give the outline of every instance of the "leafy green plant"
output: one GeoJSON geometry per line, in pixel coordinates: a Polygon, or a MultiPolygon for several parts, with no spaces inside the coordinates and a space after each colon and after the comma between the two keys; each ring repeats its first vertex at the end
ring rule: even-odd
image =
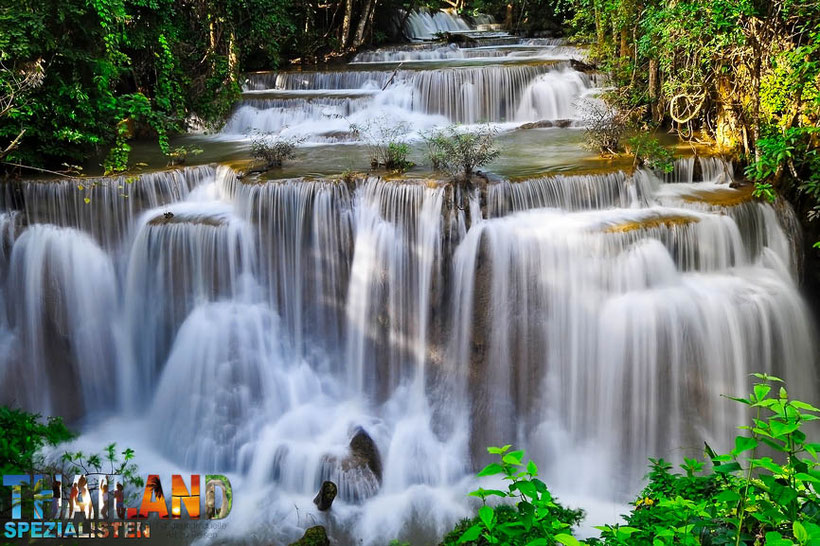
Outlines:
{"type": "Polygon", "coordinates": [[[52,417],[45,421],[37,414],[30,413],[4,406],[0,406],[0,428],[3,432],[3,437],[0,443],[0,474],[16,474],[29,472],[35,467],[35,455],[45,445],[55,445],[71,439],[74,435],[65,425],[60,417],[52,417]]]}
{"type": "MultiPolygon", "coordinates": [[[[145,485],[144,481],[138,474],[138,467],[133,462],[135,453],[133,449],[129,448],[119,451],[115,442],[105,446],[104,452],[87,454],[80,451],[76,452],[64,452],[59,463],[50,464],[46,469],[48,474],[76,475],[81,474],[87,478],[89,490],[93,492],[100,487],[102,480],[115,475],[126,489],[130,491],[129,500],[136,500],[139,496],[138,489],[145,485]]],[[[62,492],[65,499],[70,495],[70,487],[64,486],[62,492]]]]}
{"type": "Polygon", "coordinates": [[[187,163],[188,157],[191,156],[196,156],[203,153],[202,149],[191,146],[186,146],[182,145],[170,150],[167,156],[169,158],[168,165],[171,166],[181,165],[187,163]]]}
{"type": "Polygon", "coordinates": [[[683,465],[684,475],[671,472],[672,465],[662,460],[652,460],[648,484],[634,504],[634,508],[626,517],[627,525],[611,525],[600,527],[603,544],[652,544],[658,546],[676,544],[744,544],[789,545],[820,544],[820,496],[817,492],[820,475],[818,456],[820,444],[809,441],[803,429],[806,424],[820,418],[820,409],[801,401],[791,399],[779,378],[763,374],[753,374],[758,381],[747,398],[730,398],[749,407],[755,413],[750,424],[740,427],[745,432],[735,438],[734,449],[728,454],[718,455],[707,445],[704,453],[711,463],[711,470],[702,474],[705,463],[687,458],[683,465]]]}
{"type": "Polygon", "coordinates": [[[371,167],[374,169],[383,168],[390,171],[403,172],[413,167],[413,163],[409,160],[410,147],[404,140],[411,127],[406,122],[393,120],[386,116],[381,116],[361,124],[351,124],[351,132],[363,141],[368,151],[371,167]]]}
{"type": "Polygon", "coordinates": [[[511,451],[511,444],[501,447],[489,447],[488,452],[498,456],[499,461],[488,465],[478,473],[478,477],[499,476],[509,484],[506,490],[486,489],[480,488],[470,493],[472,497],[477,497],[483,501],[476,518],[462,522],[444,539],[444,544],[525,544],[534,546],[561,544],[571,546],[581,544],[571,535],[571,528],[583,519],[583,512],[579,510],[570,510],[558,504],[542,481],[538,479],[538,468],[533,461],[523,462],[525,452],[521,450],[511,451]],[[487,503],[492,496],[511,503],[492,506],[487,503]]]}
{"type": "Polygon", "coordinates": [[[462,130],[456,125],[452,125],[445,128],[437,130],[424,137],[427,148],[427,155],[434,169],[446,172],[454,178],[461,177],[468,181],[477,169],[490,163],[500,155],[501,151],[496,143],[496,132],[494,128],[488,125],[472,130],[462,130]]]}
{"type": "Polygon", "coordinates": [[[645,133],[641,133],[630,138],[627,142],[629,150],[633,155],[635,159],[635,166],[641,166],[667,173],[673,172],[675,156],[668,149],[661,144],[659,140],[650,134],[645,133]]]}
{"type": "Polygon", "coordinates": [[[295,158],[297,146],[304,140],[299,138],[284,137],[270,133],[257,132],[252,134],[251,147],[251,154],[253,158],[261,161],[262,163],[260,170],[268,170],[274,168],[281,167],[284,161],[295,158]]]}

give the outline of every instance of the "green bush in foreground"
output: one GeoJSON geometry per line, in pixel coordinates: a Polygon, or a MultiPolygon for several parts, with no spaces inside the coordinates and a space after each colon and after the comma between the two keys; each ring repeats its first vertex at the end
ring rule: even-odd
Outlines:
{"type": "Polygon", "coordinates": [[[523,464],[524,451],[510,451],[511,445],[488,448],[489,453],[499,455],[499,462],[490,464],[478,473],[479,477],[497,475],[510,482],[507,490],[489,490],[480,488],[470,493],[471,496],[479,497],[484,504],[478,511],[478,516],[470,520],[463,520],[444,540],[444,544],[516,544],[541,545],[554,544],[575,545],[580,543],[570,535],[570,528],[583,520],[583,511],[567,509],[556,502],[543,482],[537,478],[539,470],[533,460],[523,464]],[[516,506],[504,505],[492,507],[485,503],[489,497],[513,498],[516,506]]]}
{"type": "Polygon", "coordinates": [[[706,444],[704,461],[685,459],[680,473],[673,472],[671,464],[661,459],[651,459],[648,483],[624,518],[626,523],[599,527],[601,536],[580,543],[569,532],[582,519],[582,511],[568,510],[555,503],[544,483],[537,479],[537,468],[533,462],[522,464],[524,451],[508,451],[510,446],[488,449],[502,460],[486,467],[477,475],[484,476],[500,474],[511,483],[506,491],[479,489],[469,494],[485,500],[492,496],[514,499],[515,506],[481,507],[476,518],[462,522],[444,538],[443,544],[502,544],[531,546],[562,544],[667,546],[678,545],[820,546],[820,508],[818,456],[820,444],[809,441],[803,429],[805,424],[820,418],[820,409],[802,401],[790,399],[779,378],[762,374],[753,374],[758,381],[747,398],[730,398],[749,407],[755,413],[750,424],[740,427],[744,432],[735,438],[734,449],[728,454],[718,455],[706,444]]]}

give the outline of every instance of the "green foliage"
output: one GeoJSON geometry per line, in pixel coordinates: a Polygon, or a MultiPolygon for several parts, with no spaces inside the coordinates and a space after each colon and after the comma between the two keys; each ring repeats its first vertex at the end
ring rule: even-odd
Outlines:
{"type": "Polygon", "coordinates": [[[672,544],[762,544],[761,537],[769,545],[820,544],[820,499],[816,487],[820,480],[817,455],[820,444],[809,441],[803,427],[820,416],[820,409],[801,401],[791,399],[779,378],[762,374],[754,374],[758,381],[747,398],[732,398],[755,411],[750,424],[740,427],[745,433],[735,438],[734,448],[729,454],[717,455],[707,444],[706,456],[711,464],[710,472],[703,473],[704,462],[688,458],[683,465],[684,474],[672,473],[672,465],[662,460],[652,460],[648,484],[634,504],[634,508],[626,517],[626,525],[601,526],[601,541],[605,544],[652,544],[657,546],[672,544]]]}
{"type": "Polygon", "coordinates": [[[512,544],[547,545],[562,544],[571,546],[580,544],[571,534],[571,528],[583,518],[583,511],[567,509],[556,502],[543,482],[537,478],[539,470],[533,461],[523,462],[525,451],[510,451],[511,445],[500,447],[489,447],[488,452],[498,456],[499,461],[490,464],[478,473],[478,477],[499,476],[510,483],[506,490],[485,489],[479,488],[469,495],[480,498],[483,504],[475,518],[462,522],[444,538],[443,544],[473,544],[477,545],[494,544],[512,544]],[[497,497],[515,505],[501,504],[494,507],[487,504],[487,499],[497,497]]]}
{"type": "MultiPolygon", "coordinates": [[[[772,200],[778,191],[810,201],[809,219],[818,215],[816,154],[819,140],[815,132],[820,120],[820,5],[816,2],[733,0],[684,0],[673,2],[622,0],[573,0],[571,26],[576,39],[591,41],[590,57],[608,77],[612,87],[602,96],[625,116],[667,124],[684,137],[698,140],[711,139],[723,149],[737,153],[751,162],[747,175],[756,182],[756,196],[772,200]]],[[[616,138],[595,147],[614,154],[616,138]]]]}
{"type": "Polygon", "coordinates": [[[635,163],[649,168],[667,173],[673,172],[675,156],[661,144],[659,140],[650,134],[646,133],[640,133],[627,140],[629,149],[635,158],[635,163]]]}
{"type": "Polygon", "coordinates": [[[277,167],[281,167],[284,161],[292,159],[296,156],[296,149],[303,139],[284,137],[270,133],[257,132],[252,134],[251,147],[251,154],[253,158],[261,161],[263,165],[262,169],[266,170],[277,167]]]}
{"type": "Polygon", "coordinates": [[[205,150],[191,146],[186,146],[184,145],[173,148],[167,155],[169,159],[168,164],[170,166],[182,165],[186,163],[189,156],[196,156],[202,154],[205,150]]]}
{"type": "Polygon", "coordinates": [[[26,412],[0,405],[0,429],[3,433],[0,437],[0,474],[17,474],[30,472],[34,467],[36,453],[45,445],[56,445],[71,439],[73,435],[67,428],[60,417],[53,417],[44,422],[40,415],[26,412]]]}
{"type": "Polygon", "coordinates": [[[800,193],[814,203],[808,217],[813,220],[820,212],[820,154],[817,143],[817,138],[820,134],[820,127],[792,127],[782,131],[770,126],[766,128],[769,134],[757,142],[758,158],[746,167],[746,175],[755,182],[755,195],[773,200],[775,196],[773,182],[780,180],[786,172],[791,174],[791,181],[800,193]]]}
{"type": "Polygon", "coordinates": [[[459,177],[469,179],[476,169],[490,163],[500,155],[500,150],[495,141],[496,133],[495,129],[488,125],[474,130],[463,130],[456,125],[452,125],[425,136],[428,157],[434,169],[440,170],[448,173],[454,178],[459,177]]]}
{"type": "MultiPolygon", "coordinates": [[[[111,443],[100,453],[64,452],[58,465],[53,465],[47,468],[47,474],[77,475],[81,474],[89,478],[109,476],[117,476],[127,490],[130,485],[132,490],[131,500],[138,498],[139,494],[135,490],[144,486],[145,482],[138,474],[138,466],[133,463],[134,455],[134,450],[129,447],[119,452],[116,443],[111,443]]],[[[88,486],[91,491],[95,491],[97,484],[93,479],[88,486]]],[[[63,493],[65,496],[67,487],[63,487],[63,493]]]]}
{"type": "Polygon", "coordinates": [[[387,147],[384,163],[385,168],[397,172],[403,172],[414,166],[414,163],[408,160],[410,149],[408,144],[404,142],[390,142],[387,147]]]}
{"type": "Polygon", "coordinates": [[[807,424],[820,418],[820,408],[789,397],[781,379],[763,374],[753,374],[757,381],[748,397],[731,399],[748,407],[754,415],[734,441],[734,447],[729,453],[719,455],[705,443],[705,459],[685,458],[680,467],[682,473],[674,472],[672,464],[662,459],[651,459],[647,484],[624,517],[626,523],[600,526],[600,537],[580,542],[571,536],[570,529],[582,519],[584,513],[563,508],[555,502],[544,483],[537,479],[537,467],[533,462],[523,463],[524,451],[510,451],[511,446],[488,448],[501,459],[485,467],[477,476],[500,476],[510,484],[505,490],[479,488],[469,494],[481,499],[483,504],[475,518],[462,521],[443,539],[443,544],[499,544],[520,545],[587,544],[591,546],[636,545],[669,546],[674,545],[709,546],[728,545],[769,546],[820,545],[820,458],[820,443],[809,440],[805,430],[807,424]],[[515,502],[491,507],[486,502],[492,497],[515,502]]]}
{"type": "Polygon", "coordinates": [[[408,158],[411,149],[404,139],[410,128],[406,122],[393,120],[385,115],[361,124],[351,124],[351,130],[359,139],[363,141],[368,150],[371,165],[373,169],[382,168],[395,172],[404,172],[414,165],[408,158]]]}

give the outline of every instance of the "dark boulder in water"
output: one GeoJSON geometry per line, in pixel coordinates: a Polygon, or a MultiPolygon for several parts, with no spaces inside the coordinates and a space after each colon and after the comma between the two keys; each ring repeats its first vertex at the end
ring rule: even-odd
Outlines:
{"type": "Polygon", "coordinates": [[[330,542],[325,529],[323,526],[314,526],[306,530],[302,538],[297,541],[290,544],[289,546],[330,546],[330,542]]]}
{"type": "Polygon", "coordinates": [[[319,491],[313,501],[314,503],[320,511],[325,511],[330,509],[338,491],[336,484],[331,481],[324,481],[319,491]]]}
{"type": "Polygon", "coordinates": [[[560,119],[558,120],[542,120],[534,122],[529,122],[521,125],[517,128],[521,130],[543,128],[554,128],[552,127],[565,128],[572,126],[572,120],[566,119],[560,119]]]}
{"type": "Polygon", "coordinates": [[[325,457],[319,479],[325,481],[330,481],[337,485],[339,498],[351,503],[360,503],[376,494],[380,488],[383,474],[382,462],[379,451],[374,441],[362,428],[357,427],[349,444],[349,454],[343,457],[329,456],[325,457]]]}
{"type": "Polygon", "coordinates": [[[380,455],[377,447],[375,443],[372,439],[362,428],[358,428],[349,445],[352,454],[341,463],[344,469],[355,467],[363,468],[365,467],[369,469],[381,484],[382,476],[382,465],[380,455]]]}

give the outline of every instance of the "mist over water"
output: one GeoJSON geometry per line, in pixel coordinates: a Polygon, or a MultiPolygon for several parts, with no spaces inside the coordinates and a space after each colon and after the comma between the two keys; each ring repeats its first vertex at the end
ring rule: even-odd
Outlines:
{"type": "MultiPolygon", "coordinates": [[[[719,395],[746,393],[749,372],[768,372],[785,378],[797,395],[816,395],[811,320],[797,286],[796,222],[789,207],[753,201],[748,190],[730,188],[731,166],[716,158],[680,159],[668,176],[643,170],[494,181],[483,191],[464,195],[440,181],[359,176],[340,178],[239,179],[228,166],[201,166],[89,181],[24,181],[0,192],[0,401],[69,419],[84,432],[75,445],[94,451],[112,441],[135,449],[141,470],[227,474],[233,483],[234,509],[217,541],[292,542],[309,526],[322,523],[339,543],[384,544],[396,538],[431,544],[474,509],[465,493],[477,485],[473,472],[487,461],[485,446],[511,443],[526,449],[562,502],[590,510],[586,527],[612,521],[639,488],[647,456],[676,460],[700,452],[703,440],[720,449],[744,415],[719,395]],[[311,501],[326,478],[339,484],[339,496],[329,513],[319,513],[311,501]]],[[[509,64],[487,62],[486,66],[398,70],[392,84],[381,90],[395,69],[292,72],[249,76],[248,90],[279,92],[275,99],[246,95],[217,139],[254,128],[333,142],[349,140],[349,124],[390,112],[417,131],[454,122],[521,122],[577,118],[576,101],[596,88],[594,78],[555,63],[509,64]]],[[[461,20],[419,13],[410,24],[420,39],[461,20]]],[[[422,60],[439,49],[410,46],[359,62],[422,60]]],[[[519,43],[549,55],[556,43],[519,43]]],[[[506,50],[495,49],[488,59],[506,58],[506,50]]]]}

